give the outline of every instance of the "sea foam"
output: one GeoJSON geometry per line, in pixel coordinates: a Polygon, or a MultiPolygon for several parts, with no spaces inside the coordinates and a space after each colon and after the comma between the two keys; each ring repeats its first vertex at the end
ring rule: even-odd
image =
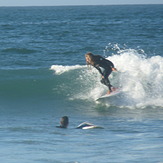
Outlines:
{"type": "MultiPolygon", "coordinates": [[[[135,49],[126,49],[121,51],[117,54],[105,58],[113,62],[118,71],[112,73],[109,77],[112,85],[116,87],[120,87],[123,94],[120,101],[118,99],[113,105],[125,106],[124,107],[128,106],[141,107],[145,107],[149,105],[163,106],[163,84],[162,86],[163,80],[163,57],[159,56],[146,57],[145,55],[141,54],[135,49]]],[[[97,70],[93,68],[90,69],[85,65],[63,66],[61,65],[53,65],[50,70],[54,70],[56,75],[59,75],[71,71],[79,69],[79,74],[77,80],[81,88],[83,89],[79,89],[79,92],[75,92],[73,98],[88,99],[92,99],[94,100],[107,92],[107,87],[100,83],[100,76],[97,70]]],[[[72,85],[73,88],[73,82],[72,85]]]]}

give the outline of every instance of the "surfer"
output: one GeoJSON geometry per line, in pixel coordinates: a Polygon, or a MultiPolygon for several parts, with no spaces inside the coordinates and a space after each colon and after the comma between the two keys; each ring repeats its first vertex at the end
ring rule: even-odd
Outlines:
{"type": "MultiPolygon", "coordinates": [[[[104,127],[97,126],[93,124],[86,122],[84,122],[82,123],[75,128],[78,129],[89,129],[98,128],[102,129],[104,127]]],[[[60,121],[60,126],[55,126],[58,128],[67,128],[69,123],[69,118],[67,116],[63,116],[60,121]]]]}
{"type": "Polygon", "coordinates": [[[85,57],[87,65],[90,65],[96,68],[102,76],[101,83],[107,86],[109,89],[107,93],[108,94],[109,94],[113,91],[116,89],[111,85],[109,80],[108,78],[112,71],[117,71],[117,70],[114,66],[114,64],[110,61],[106,59],[99,55],[95,55],[90,52],[89,52],[85,54],[85,57]]]}
{"type": "Polygon", "coordinates": [[[67,128],[69,123],[69,118],[67,116],[63,116],[60,121],[60,126],[55,126],[58,128],[67,128]]]}

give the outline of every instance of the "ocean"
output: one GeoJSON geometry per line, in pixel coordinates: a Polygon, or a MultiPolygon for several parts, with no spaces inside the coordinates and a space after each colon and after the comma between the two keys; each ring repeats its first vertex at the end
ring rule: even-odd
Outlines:
{"type": "Polygon", "coordinates": [[[139,162],[158,163],[163,163],[163,52],[163,5],[115,5],[111,6],[67,6],[45,7],[0,7],[0,102],[0,159],[2,163],[116,163],[135,163],[139,162]],[[107,88],[100,83],[100,75],[95,68],[86,66],[85,59],[85,55],[88,51],[100,55],[108,59],[113,62],[118,71],[111,74],[109,78],[112,84],[121,89],[121,94],[114,98],[113,97],[103,102],[97,102],[96,99],[107,92],[107,88]],[[89,122],[104,128],[102,129],[91,129],[87,130],[75,129],[81,122],[89,122]],[[70,122],[67,129],[56,128],[62,116],[68,116],[70,122]]]}

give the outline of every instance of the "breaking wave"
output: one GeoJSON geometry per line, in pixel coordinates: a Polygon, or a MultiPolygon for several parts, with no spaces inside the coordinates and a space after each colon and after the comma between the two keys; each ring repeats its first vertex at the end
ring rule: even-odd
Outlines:
{"type": "MultiPolygon", "coordinates": [[[[141,53],[137,50],[133,49],[126,49],[122,50],[119,50],[118,53],[106,58],[113,62],[118,70],[118,72],[113,72],[109,77],[112,84],[116,87],[121,87],[121,93],[120,97],[111,104],[121,107],[132,107],[141,108],[149,106],[158,106],[162,107],[163,105],[163,57],[159,56],[146,57],[146,55],[141,53]]],[[[54,71],[55,75],[60,76],[65,76],[65,81],[68,86],[66,91],[69,92],[69,98],[73,100],[73,99],[94,100],[99,97],[107,91],[106,87],[100,83],[100,76],[96,69],[88,67],[84,65],[65,66],[61,65],[52,65],[50,69],[54,71]]],[[[112,102],[108,101],[108,105],[112,102]]]]}

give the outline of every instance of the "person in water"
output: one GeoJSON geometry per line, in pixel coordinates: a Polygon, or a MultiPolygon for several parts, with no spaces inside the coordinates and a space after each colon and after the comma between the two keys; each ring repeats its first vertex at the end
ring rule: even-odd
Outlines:
{"type": "Polygon", "coordinates": [[[58,128],[67,128],[69,123],[69,118],[67,116],[63,116],[60,120],[60,126],[55,126],[58,128]]]}
{"type": "MultiPolygon", "coordinates": [[[[78,129],[88,129],[99,128],[103,128],[99,126],[96,126],[96,125],[86,122],[84,122],[82,123],[75,128],[78,129]]],[[[63,116],[60,121],[60,126],[55,126],[58,128],[67,128],[69,123],[69,118],[67,116],[63,116]]]]}
{"type": "Polygon", "coordinates": [[[107,94],[109,94],[113,91],[116,89],[111,85],[109,80],[108,78],[112,71],[117,71],[117,70],[114,66],[114,64],[110,61],[106,59],[99,55],[95,55],[90,52],[89,52],[85,54],[85,57],[87,65],[90,65],[96,68],[102,76],[101,83],[107,86],[109,90],[108,90],[107,94]]]}

